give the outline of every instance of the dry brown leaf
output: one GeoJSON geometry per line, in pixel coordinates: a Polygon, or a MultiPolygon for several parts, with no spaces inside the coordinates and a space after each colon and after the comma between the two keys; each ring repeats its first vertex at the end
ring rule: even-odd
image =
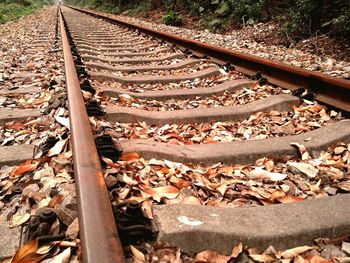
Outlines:
{"type": "Polygon", "coordinates": [[[271,256],[267,255],[251,254],[248,256],[250,257],[255,261],[253,262],[258,262],[267,263],[274,262],[277,260],[271,256]]]}
{"type": "Polygon", "coordinates": [[[241,254],[243,250],[243,245],[241,241],[240,243],[233,248],[231,254],[231,258],[237,258],[239,254],[241,254]]]}
{"type": "Polygon", "coordinates": [[[50,201],[48,205],[49,208],[53,208],[58,204],[64,199],[64,195],[60,194],[58,194],[54,196],[50,201]]]}
{"type": "Polygon", "coordinates": [[[64,126],[68,129],[70,129],[70,127],[69,118],[62,117],[58,116],[55,116],[55,120],[59,123],[64,126]]]}
{"type": "Polygon", "coordinates": [[[52,258],[48,259],[47,259],[42,263],[68,263],[70,259],[71,255],[71,248],[69,247],[64,250],[64,251],[52,258]]]}
{"type": "Polygon", "coordinates": [[[350,181],[345,181],[338,183],[338,187],[342,189],[342,190],[349,191],[350,193],[350,181]]]}
{"type": "Polygon", "coordinates": [[[245,189],[241,191],[241,195],[244,197],[254,197],[258,199],[263,199],[263,198],[259,193],[255,192],[252,190],[245,189]]]}
{"type": "Polygon", "coordinates": [[[45,255],[36,254],[37,251],[39,247],[38,244],[38,240],[34,240],[27,243],[17,250],[15,254],[11,260],[10,263],[34,263],[39,262],[47,255],[43,254],[45,255]]]}
{"type": "Polygon", "coordinates": [[[138,153],[135,152],[131,153],[123,154],[120,158],[121,161],[134,161],[140,159],[140,157],[138,153]]]}
{"type": "Polygon", "coordinates": [[[284,180],[287,176],[286,174],[270,172],[261,168],[255,168],[255,169],[248,173],[247,176],[248,178],[255,179],[267,179],[273,181],[279,181],[284,180]]]}
{"type": "Polygon", "coordinates": [[[18,226],[26,222],[30,219],[30,215],[31,214],[27,213],[23,215],[14,215],[12,219],[12,225],[15,226],[13,227],[18,226]]]}
{"type": "Polygon", "coordinates": [[[153,219],[152,204],[152,200],[145,200],[145,201],[141,203],[143,204],[141,206],[142,210],[148,218],[153,219]]]}
{"type": "Polygon", "coordinates": [[[51,157],[52,156],[57,155],[62,152],[62,151],[66,144],[68,140],[69,139],[63,139],[65,140],[61,140],[56,143],[48,152],[47,156],[51,157]]]}
{"type": "Polygon", "coordinates": [[[192,183],[188,181],[181,178],[179,178],[175,176],[171,176],[169,180],[169,182],[170,182],[176,187],[180,189],[185,188],[191,185],[192,185],[192,183]]]}
{"type": "Polygon", "coordinates": [[[290,145],[298,149],[299,153],[300,153],[301,157],[302,160],[306,160],[311,159],[311,158],[307,150],[305,145],[294,142],[292,143],[290,143],[290,145]]]}
{"type": "Polygon", "coordinates": [[[17,122],[13,122],[15,123],[5,125],[5,128],[8,129],[13,129],[17,131],[21,130],[21,129],[25,128],[25,125],[23,123],[17,122]]]}
{"type": "Polygon", "coordinates": [[[29,160],[25,162],[24,162],[19,165],[10,173],[10,177],[16,177],[28,172],[35,170],[38,167],[39,163],[40,162],[29,160]]]}
{"type": "Polygon", "coordinates": [[[134,262],[145,262],[146,260],[144,254],[135,247],[132,245],[130,245],[130,248],[132,253],[134,257],[134,262]]]}
{"type": "Polygon", "coordinates": [[[111,159],[105,157],[101,157],[101,158],[105,163],[111,167],[118,168],[119,166],[118,164],[114,163],[113,162],[111,159]]]}
{"type": "Polygon", "coordinates": [[[221,255],[215,251],[211,250],[208,250],[201,252],[196,255],[194,263],[195,262],[200,262],[217,263],[227,263],[229,259],[230,261],[230,256],[227,256],[221,255]]]}
{"type": "Polygon", "coordinates": [[[296,202],[303,201],[304,199],[303,197],[295,196],[284,196],[286,197],[278,198],[277,200],[282,203],[287,203],[296,202]]]}
{"type": "Polygon", "coordinates": [[[267,160],[264,164],[265,167],[267,171],[271,172],[274,168],[274,161],[270,159],[271,160],[267,160]]]}
{"type": "Polygon", "coordinates": [[[329,260],[325,259],[322,257],[315,255],[317,256],[313,256],[310,260],[310,263],[331,263],[334,261],[330,259],[329,260]]]}
{"type": "Polygon", "coordinates": [[[140,186],[141,191],[151,196],[155,201],[160,202],[162,198],[166,198],[171,199],[176,198],[179,194],[180,193],[179,189],[173,186],[165,186],[161,187],[151,188],[147,186],[140,186]]]}
{"type": "Polygon", "coordinates": [[[228,187],[226,183],[225,182],[221,184],[219,184],[221,185],[217,187],[216,190],[223,196],[225,195],[227,188],[228,187]]]}
{"type": "Polygon", "coordinates": [[[133,185],[137,185],[138,183],[138,182],[127,175],[125,174],[124,173],[121,180],[128,185],[133,186],[133,185]]]}
{"type": "Polygon", "coordinates": [[[282,190],[278,189],[274,191],[273,191],[271,195],[271,200],[273,201],[281,199],[285,197],[286,195],[282,190]]]}
{"type": "Polygon", "coordinates": [[[277,255],[281,258],[288,259],[292,259],[298,255],[299,255],[305,252],[314,248],[315,247],[309,246],[301,246],[299,247],[298,247],[286,250],[282,252],[277,253],[277,255]]]}

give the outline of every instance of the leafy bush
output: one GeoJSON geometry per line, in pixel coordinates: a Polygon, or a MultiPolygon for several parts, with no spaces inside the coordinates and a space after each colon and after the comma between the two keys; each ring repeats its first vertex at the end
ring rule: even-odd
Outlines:
{"type": "Polygon", "coordinates": [[[8,21],[15,20],[21,17],[29,14],[35,11],[45,5],[52,2],[49,0],[10,0],[2,0],[4,1],[0,1],[0,23],[4,23],[8,21]]]}
{"type": "Polygon", "coordinates": [[[282,25],[282,31],[285,33],[290,35],[294,38],[301,38],[310,36],[318,32],[322,33],[327,32],[350,36],[350,1],[346,0],[336,0],[332,1],[322,0],[297,0],[291,2],[286,14],[281,17],[282,25]]]}
{"type": "Polygon", "coordinates": [[[257,21],[265,21],[268,17],[265,15],[269,0],[258,0],[260,1],[252,0],[229,0],[232,10],[231,16],[233,20],[233,22],[237,25],[242,25],[243,21],[248,24],[252,24],[257,21]]]}
{"type": "Polygon", "coordinates": [[[288,34],[299,36],[303,37],[312,35],[317,30],[320,28],[321,20],[321,16],[322,18],[324,12],[324,8],[320,5],[319,1],[313,0],[297,0],[288,10],[285,16],[282,17],[282,21],[283,25],[282,27],[282,31],[288,34]]]}
{"type": "Polygon", "coordinates": [[[331,20],[331,26],[333,30],[334,33],[339,35],[342,34],[347,37],[350,37],[350,9],[343,14],[331,20]]]}
{"type": "Polygon", "coordinates": [[[182,20],[180,16],[172,10],[170,10],[163,18],[163,22],[167,25],[169,25],[178,26],[182,24],[182,20]]]}

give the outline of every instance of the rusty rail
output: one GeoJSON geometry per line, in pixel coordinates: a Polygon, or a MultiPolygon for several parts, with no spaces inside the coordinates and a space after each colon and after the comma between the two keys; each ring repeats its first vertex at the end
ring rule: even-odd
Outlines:
{"type": "Polygon", "coordinates": [[[116,226],[100,163],[84,102],[81,92],[80,85],[76,72],[74,63],[65,29],[63,15],[60,9],[60,27],[62,40],[69,108],[71,139],[73,152],[74,172],[77,192],[80,232],[80,236],[82,244],[83,261],[92,263],[101,262],[106,263],[125,262],[122,246],[119,240],[116,226]]]}
{"type": "Polygon", "coordinates": [[[255,74],[258,71],[262,72],[269,82],[276,85],[293,90],[302,87],[310,90],[316,93],[316,99],[323,103],[340,109],[345,111],[350,112],[350,81],[334,77],[278,62],[239,52],[233,50],[212,45],[193,40],[187,39],[174,35],[138,25],[115,18],[111,18],[107,16],[90,11],[70,6],[68,7],[93,16],[105,19],[109,21],[132,29],[136,29],[144,33],[177,45],[178,46],[198,53],[203,54],[225,63],[227,62],[235,66],[236,70],[249,75],[255,74]]]}

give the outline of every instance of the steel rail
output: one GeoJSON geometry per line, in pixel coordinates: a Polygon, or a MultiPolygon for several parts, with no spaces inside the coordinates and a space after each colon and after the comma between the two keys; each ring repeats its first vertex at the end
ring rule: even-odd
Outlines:
{"type": "Polygon", "coordinates": [[[195,40],[187,39],[171,34],[163,32],[125,21],[115,18],[111,18],[107,16],[83,9],[78,8],[71,6],[67,6],[73,9],[93,16],[107,20],[132,29],[136,29],[146,34],[165,41],[170,42],[180,47],[211,57],[224,63],[228,62],[234,66],[236,70],[249,75],[255,74],[259,70],[267,78],[270,83],[293,90],[300,88],[304,88],[313,91],[316,95],[316,99],[323,103],[340,109],[345,111],[350,112],[350,81],[334,77],[293,66],[267,59],[262,58],[252,55],[239,52],[233,50],[212,45],[200,42],[195,40]]]}
{"type": "Polygon", "coordinates": [[[91,263],[101,262],[106,263],[125,262],[122,246],[119,240],[117,229],[100,163],[91,128],[89,119],[86,110],[78,79],[65,28],[62,11],[60,10],[59,14],[60,20],[60,26],[64,58],[66,83],[68,96],[71,139],[73,154],[74,171],[77,194],[79,222],[83,257],[83,261],[91,263]]]}

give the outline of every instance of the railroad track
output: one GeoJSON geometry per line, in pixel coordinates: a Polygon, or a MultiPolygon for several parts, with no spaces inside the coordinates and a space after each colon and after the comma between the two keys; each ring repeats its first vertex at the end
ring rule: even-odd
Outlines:
{"type": "MultiPolygon", "coordinates": [[[[138,243],[145,252],[144,242],[155,240],[176,246],[191,254],[210,249],[227,255],[240,242],[247,246],[262,249],[270,245],[280,250],[310,243],[320,237],[337,238],[350,233],[349,212],[344,209],[349,200],[350,183],[349,166],[350,121],[346,117],[349,110],[349,82],[202,44],[132,25],[83,10],[62,6],[59,11],[59,23],[64,57],[69,113],[69,127],[76,185],[82,253],[85,262],[125,262],[123,245],[138,243]]],[[[29,115],[24,110],[17,120],[29,115]]],[[[10,116],[2,122],[14,120],[10,116]]]]}

